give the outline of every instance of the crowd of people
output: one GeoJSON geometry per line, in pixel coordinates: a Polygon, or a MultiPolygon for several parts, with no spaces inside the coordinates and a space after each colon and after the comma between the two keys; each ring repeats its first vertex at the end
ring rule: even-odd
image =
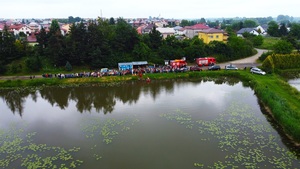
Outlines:
{"type": "MultiPolygon", "coordinates": [[[[168,66],[166,65],[167,66],[152,67],[148,66],[144,67],[140,67],[132,69],[122,70],[111,69],[106,71],[107,72],[101,72],[100,70],[89,72],[71,73],[65,74],[61,73],[55,74],[48,73],[42,74],[42,77],[47,78],[73,78],[92,77],[112,76],[135,75],[139,77],[139,79],[142,79],[142,77],[144,74],[151,73],[169,73],[176,72],[174,73],[180,72],[184,72],[190,70],[186,67],[182,67],[180,68],[168,66]]],[[[150,79],[147,80],[150,81],[150,79]]]]}

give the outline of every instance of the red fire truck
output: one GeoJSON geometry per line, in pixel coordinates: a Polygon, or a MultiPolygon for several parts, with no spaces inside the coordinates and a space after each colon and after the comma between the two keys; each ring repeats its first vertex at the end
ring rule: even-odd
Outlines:
{"type": "Polygon", "coordinates": [[[216,64],[216,59],[213,57],[206,57],[202,58],[196,58],[196,64],[199,66],[210,66],[216,64]]]}
{"type": "Polygon", "coordinates": [[[183,60],[174,60],[170,61],[170,66],[178,68],[186,67],[187,66],[187,62],[186,61],[182,59],[183,60]]]}

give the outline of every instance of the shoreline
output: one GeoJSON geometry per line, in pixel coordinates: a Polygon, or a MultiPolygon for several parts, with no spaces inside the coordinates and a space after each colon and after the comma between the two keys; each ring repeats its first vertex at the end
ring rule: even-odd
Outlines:
{"type": "MultiPolygon", "coordinates": [[[[257,97],[263,104],[264,108],[282,129],[291,142],[298,148],[300,145],[300,127],[298,119],[300,116],[299,112],[300,108],[300,92],[292,87],[276,74],[272,74],[263,76],[252,74],[248,71],[241,70],[235,71],[230,71],[222,70],[220,71],[204,71],[196,72],[174,73],[164,73],[148,74],[144,75],[143,80],[146,84],[145,78],[148,77],[152,80],[177,79],[201,79],[236,78],[244,84],[252,89],[257,97]]],[[[63,79],[53,78],[41,78],[22,80],[0,80],[0,89],[9,89],[27,87],[54,86],[66,86],[92,84],[117,84],[121,82],[132,81],[137,81],[139,80],[138,76],[130,75],[126,75],[122,76],[89,77],[63,79]]]]}

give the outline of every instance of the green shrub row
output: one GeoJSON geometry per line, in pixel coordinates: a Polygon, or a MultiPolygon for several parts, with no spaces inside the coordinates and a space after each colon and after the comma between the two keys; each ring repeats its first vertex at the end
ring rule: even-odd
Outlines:
{"type": "Polygon", "coordinates": [[[268,72],[273,72],[277,69],[291,69],[300,68],[300,54],[293,53],[291,54],[273,54],[268,56],[264,61],[262,65],[263,68],[268,72]]]}

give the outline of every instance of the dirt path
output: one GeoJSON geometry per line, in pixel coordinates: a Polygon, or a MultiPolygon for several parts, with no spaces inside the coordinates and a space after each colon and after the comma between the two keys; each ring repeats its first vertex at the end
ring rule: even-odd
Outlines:
{"type": "MultiPolygon", "coordinates": [[[[241,69],[245,67],[257,66],[260,65],[256,63],[256,60],[260,57],[262,53],[266,52],[269,50],[260,49],[256,49],[258,53],[250,57],[233,61],[229,62],[222,63],[218,64],[220,65],[222,69],[223,67],[224,69],[225,65],[232,64],[236,65],[237,67],[241,69]]],[[[0,80],[19,80],[30,79],[30,76],[33,77],[33,75],[26,75],[22,76],[0,76],[0,80]]],[[[34,75],[35,78],[42,78],[42,75],[34,75]]]]}

